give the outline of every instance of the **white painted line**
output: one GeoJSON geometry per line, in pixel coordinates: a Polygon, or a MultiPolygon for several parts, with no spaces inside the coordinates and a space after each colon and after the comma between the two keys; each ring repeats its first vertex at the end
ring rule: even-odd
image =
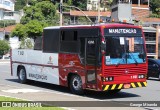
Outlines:
{"type": "Polygon", "coordinates": [[[1,96],[9,98],[13,98],[21,100],[30,101],[31,101],[31,100],[19,98],[11,96],[5,95],[1,95],[0,93],[0,97],[1,96]]]}
{"type": "Polygon", "coordinates": [[[10,64],[10,62],[0,62],[0,64],[10,64]]]}
{"type": "Polygon", "coordinates": [[[2,92],[13,93],[17,93],[15,94],[20,93],[28,93],[39,92],[43,90],[30,89],[11,89],[9,90],[1,90],[2,92]]]}
{"type": "MultiPolygon", "coordinates": [[[[53,91],[43,90],[38,90],[40,91],[50,93],[54,93],[60,95],[73,97],[82,98],[82,97],[88,99],[90,99],[96,101],[102,101],[104,100],[92,98],[83,96],[76,95],[74,94],[66,93],[58,91],[54,91],[53,89],[53,91]]],[[[10,85],[5,85],[11,87],[15,87],[18,88],[16,86],[10,85]]],[[[0,84],[0,85],[4,85],[2,84],[0,84]]],[[[4,92],[7,90],[3,91],[4,92]]],[[[110,101],[112,100],[107,100],[110,101]]],[[[39,86],[39,88],[40,88],[40,87],[39,86]]]]}

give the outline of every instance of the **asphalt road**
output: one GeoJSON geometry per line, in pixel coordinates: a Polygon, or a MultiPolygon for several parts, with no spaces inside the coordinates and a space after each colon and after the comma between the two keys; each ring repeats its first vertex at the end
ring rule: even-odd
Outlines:
{"type": "MultiPolygon", "coordinates": [[[[121,90],[118,94],[112,95],[102,92],[100,92],[86,91],[84,95],[80,96],[72,94],[68,88],[39,82],[33,81],[31,81],[26,84],[21,84],[18,82],[18,78],[16,77],[11,76],[10,68],[10,64],[7,62],[1,62],[0,60],[0,95],[10,96],[24,99],[28,100],[41,101],[103,101],[106,102],[107,100],[109,105],[117,107],[115,106],[122,106],[118,104],[126,105],[122,102],[126,100],[129,104],[129,101],[152,101],[156,103],[160,103],[160,87],[160,81],[157,79],[151,79],[147,81],[148,83],[147,87],[130,89],[125,89],[121,90]],[[14,92],[11,90],[16,90],[14,92]],[[157,102],[155,101],[159,101],[159,102],[157,102]]],[[[129,110],[131,109],[135,110],[136,109],[149,109],[160,110],[160,108],[156,107],[135,107],[131,108],[124,108],[129,110]]],[[[103,108],[94,107],[93,110],[98,109],[99,110],[103,108]]],[[[71,108],[76,109],[83,109],[81,108],[75,107],[71,107],[71,108]]],[[[90,106],[96,106],[93,102],[90,106]]],[[[117,109],[121,109],[119,108],[114,108],[117,109]]]]}

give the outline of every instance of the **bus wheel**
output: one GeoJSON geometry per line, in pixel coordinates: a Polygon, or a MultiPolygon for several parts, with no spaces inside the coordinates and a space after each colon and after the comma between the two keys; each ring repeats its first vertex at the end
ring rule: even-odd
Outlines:
{"type": "Polygon", "coordinates": [[[110,94],[114,94],[112,95],[116,94],[122,90],[120,89],[114,89],[116,90],[112,90],[106,91],[110,94]]]}
{"type": "Polygon", "coordinates": [[[77,94],[83,94],[82,81],[80,77],[81,76],[75,75],[74,74],[71,78],[70,83],[70,85],[69,85],[72,92],[72,93],[77,94]]]}
{"type": "Polygon", "coordinates": [[[23,84],[27,82],[26,73],[26,71],[24,67],[20,67],[19,71],[18,72],[18,76],[19,82],[23,84]]]}

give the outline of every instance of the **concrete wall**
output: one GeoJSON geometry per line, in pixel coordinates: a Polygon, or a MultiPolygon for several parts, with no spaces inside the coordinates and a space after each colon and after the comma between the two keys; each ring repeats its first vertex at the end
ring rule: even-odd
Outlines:
{"type": "Polygon", "coordinates": [[[132,13],[131,10],[132,12],[132,8],[131,4],[119,4],[118,7],[119,11],[118,9],[118,15],[119,21],[127,20],[128,21],[132,21],[132,15],[131,17],[132,13]]]}
{"type": "Polygon", "coordinates": [[[113,19],[118,22],[119,21],[123,22],[125,19],[128,23],[129,20],[131,23],[132,19],[132,14],[131,10],[132,12],[132,8],[131,4],[125,3],[122,3],[112,6],[112,12],[111,19],[113,19]]]}

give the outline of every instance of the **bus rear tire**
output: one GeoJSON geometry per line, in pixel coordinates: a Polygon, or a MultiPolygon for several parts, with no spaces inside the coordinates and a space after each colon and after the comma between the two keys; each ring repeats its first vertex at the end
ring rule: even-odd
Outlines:
{"type": "Polygon", "coordinates": [[[69,85],[72,92],[72,93],[80,95],[84,93],[82,86],[82,81],[80,77],[81,76],[76,75],[72,75],[71,77],[70,84],[69,85]]]}
{"type": "Polygon", "coordinates": [[[23,84],[27,82],[26,71],[24,67],[20,67],[18,71],[18,76],[19,82],[23,84]]]}

